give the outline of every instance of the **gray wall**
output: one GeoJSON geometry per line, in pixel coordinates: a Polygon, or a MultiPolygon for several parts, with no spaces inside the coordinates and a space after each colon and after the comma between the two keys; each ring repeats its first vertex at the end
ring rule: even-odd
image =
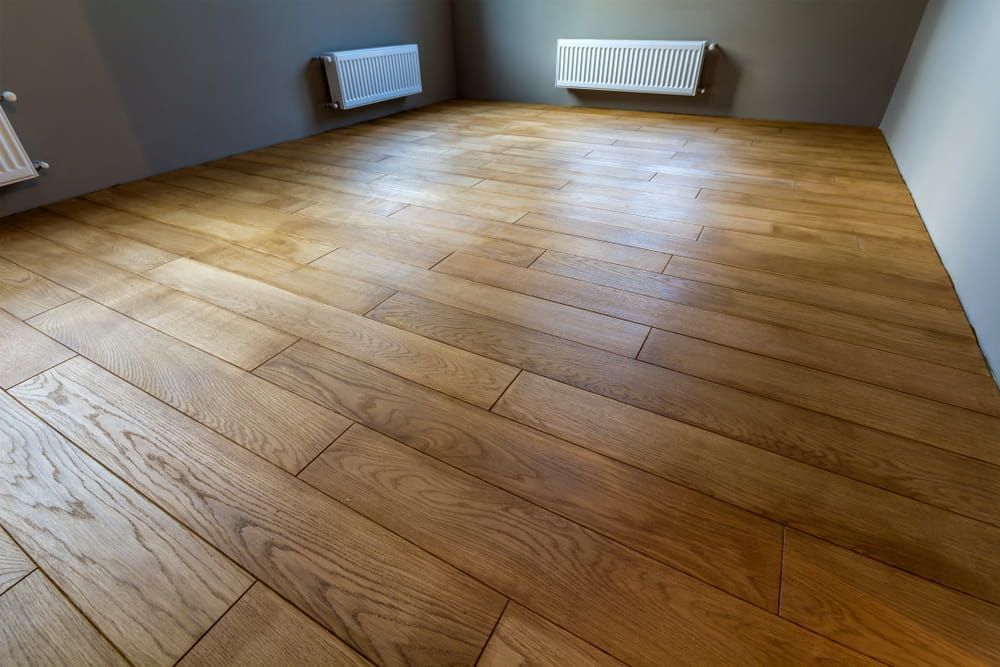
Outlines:
{"type": "Polygon", "coordinates": [[[1000,3],[995,0],[931,0],[882,124],[883,131],[925,223],[951,277],[996,376],[1000,370],[1000,88],[997,64],[1000,60],[1000,3]]]}
{"type": "Polygon", "coordinates": [[[0,215],[157,173],[400,110],[455,97],[450,5],[449,0],[0,0],[0,88],[14,90],[20,101],[3,105],[31,157],[50,162],[52,169],[40,179],[0,189],[0,215]],[[322,50],[354,48],[412,42],[420,44],[424,93],[404,101],[388,102],[351,112],[325,110],[321,105],[328,99],[322,69],[309,58],[322,50]]]}
{"type": "Polygon", "coordinates": [[[771,119],[877,125],[883,115],[925,5],[925,0],[454,0],[458,93],[463,97],[570,105],[578,104],[771,119]],[[706,61],[705,80],[711,92],[695,98],[555,89],[554,85],[555,45],[557,38],[703,39],[720,43],[724,56],[706,61]]]}

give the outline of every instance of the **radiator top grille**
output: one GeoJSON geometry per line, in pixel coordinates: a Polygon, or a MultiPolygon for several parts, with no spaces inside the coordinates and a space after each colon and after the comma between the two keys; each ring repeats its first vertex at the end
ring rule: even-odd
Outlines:
{"type": "Polygon", "coordinates": [[[560,39],[557,44],[557,87],[685,95],[696,95],[707,42],[701,41],[576,40],[560,39]]]}
{"type": "Polygon", "coordinates": [[[418,45],[404,45],[323,53],[322,58],[325,65],[332,103],[340,108],[348,109],[422,92],[418,45]]]}

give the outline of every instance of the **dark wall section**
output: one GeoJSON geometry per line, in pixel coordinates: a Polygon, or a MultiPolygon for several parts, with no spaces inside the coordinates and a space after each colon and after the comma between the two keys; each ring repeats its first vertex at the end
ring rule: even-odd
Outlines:
{"type": "Polygon", "coordinates": [[[0,216],[115,184],[409,108],[454,97],[455,89],[450,3],[444,0],[0,0],[0,88],[17,92],[19,101],[3,106],[31,157],[48,161],[52,169],[38,179],[0,189],[0,216]],[[309,58],[324,50],[357,48],[413,42],[420,44],[424,94],[347,112],[323,109],[327,96],[322,68],[309,58]]]}
{"type": "Polygon", "coordinates": [[[459,96],[484,99],[668,111],[770,119],[878,126],[891,95],[925,5],[925,0],[455,0],[453,7],[459,96]],[[685,97],[555,89],[555,47],[557,38],[662,39],[703,39],[720,43],[722,54],[707,60],[704,81],[710,90],[705,96],[685,97]]]}

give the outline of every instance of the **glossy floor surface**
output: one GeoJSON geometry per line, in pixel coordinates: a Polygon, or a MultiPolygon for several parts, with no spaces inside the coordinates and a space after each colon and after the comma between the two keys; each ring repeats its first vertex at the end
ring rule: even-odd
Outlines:
{"type": "Polygon", "coordinates": [[[1000,399],[962,309],[877,130],[644,113],[455,101],[231,157],[12,216],[0,229],[0,663],[510,665],[667,664],[996,664],[1000,659],[1000,399]]]}

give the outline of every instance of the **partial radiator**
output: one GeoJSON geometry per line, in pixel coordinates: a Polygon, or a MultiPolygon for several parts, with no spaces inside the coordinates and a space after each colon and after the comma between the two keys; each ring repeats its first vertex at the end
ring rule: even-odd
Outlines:
{"type": "Polygon", "coordinates": [[[0,186],[6,185],[39,176],[31,160],[26,153],[2,108],[0,108],[0,186]]]}
{"type": "Polygon", "coordinates": [[[701,41],[651,41],[629,40],[560,39],[557,44],[557,64],[556,87],[575,88],[694,96],[697,92],[706,48],[714,49],[716,45],[701,41]]]}
{"type": "Polygon", "coordinates": [[[416,44],[323,53],[320,57],[325,68],[331,99],[331,104],[334,108],[349,109],[382,101],[420,93],[422,88],[418,48],[416,44]]]}

